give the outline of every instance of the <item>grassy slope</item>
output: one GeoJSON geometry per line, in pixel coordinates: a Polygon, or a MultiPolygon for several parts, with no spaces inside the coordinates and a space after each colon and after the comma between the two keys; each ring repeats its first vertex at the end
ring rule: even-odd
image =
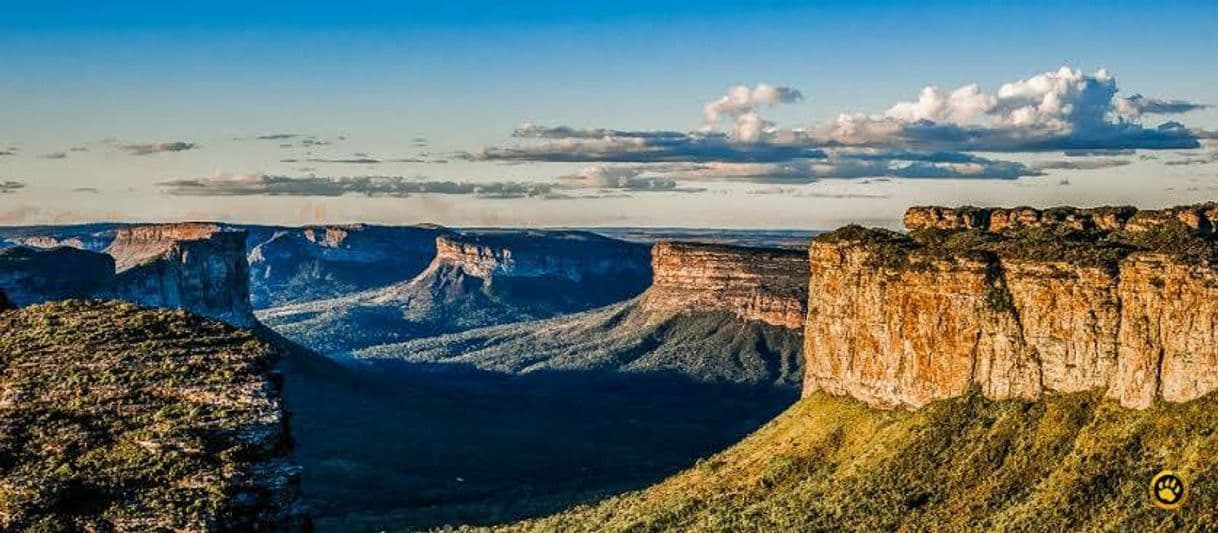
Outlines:
{"type": "Polygon", "coordinates": [[[872,411],[856,401],[817,394],[803,400],[739,444],[654,487],[511,528],[542,531],[624,531],[687,530],[718,531],[855,530],[1163,530],[1167,529],[1212,530],[1218,527],[1218,398],[1210,397],[1186,404],[1157,406],[1147,411],[1124,410],[1093,395],[1054,396],[1041,403],[990,402],[975,396],[940,402],[916,412],[872,411]],[[1150,506],[1146,487],[1152,476],[1163,467],[1181,471],[1191,486],[1183,508],[1173,513],[1150,506]]]}

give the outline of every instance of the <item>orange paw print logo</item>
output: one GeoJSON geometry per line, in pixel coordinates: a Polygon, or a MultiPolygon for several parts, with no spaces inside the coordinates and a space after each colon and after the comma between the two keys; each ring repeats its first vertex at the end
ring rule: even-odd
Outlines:
{"type": "Polygon", "coordinates": [[[1171,471],[1162,471],[1153,478],[1150,484],[1150,496],[1153,503],[1158,507],[1170,510],[1177,509],[1184,501],[1186,494],[1186,484],[1183,478],[1178,473],[1171,471]]]}

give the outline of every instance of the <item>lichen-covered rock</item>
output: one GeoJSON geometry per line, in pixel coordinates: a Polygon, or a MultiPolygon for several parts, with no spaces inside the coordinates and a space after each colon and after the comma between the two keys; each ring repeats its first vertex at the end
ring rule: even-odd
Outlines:
{"type": "Polygon", "coordinates": [[[308,529],[308,518],[298,498],[299,469],[285,458],[291,445],[279,382],[272,368],[279,354],[247,332],[179,311],[147,310],[125,303],[69,300],[0,313],[0,531],[231,531],[308,529]]]}
{"type": "Polygon", "coordinates": [[[0,287],[15,305],[23,306],[53,300],[89,297],[112,284],[114,279],[114,262],[108,255],[67,247],[40,249],[19,246],[0,250],[0,287]]]}
{"type": "Polygon", "coordinates": [[[219,319],[237,326],[250,327],[256,323],[249,300],[249,275],[245,247],[246,232],[209,224],[186,223],[122,228],[107,251],[115,259],[118,270],[114,285],[102,295],[151,307],[182,308],[201,315],[219,319]]]}
{"type": "Polygon", "coordinates": [[[747,320],[756,320],[793,329],[802,328],[807,298],[807,257],[802,253],[794,251],[692,243],[660,242],[652,248],[653,281],[642,304],[648,309],[678,311],[727,311],[747,320]]]}

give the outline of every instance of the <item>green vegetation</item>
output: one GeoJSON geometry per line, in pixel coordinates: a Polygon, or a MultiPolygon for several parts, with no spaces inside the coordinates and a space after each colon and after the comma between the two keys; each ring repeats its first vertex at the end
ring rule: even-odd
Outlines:
{"type": "Polygon", "coordinates": [[[1188,403],[1159,405],[1145,411],[1126,410],[1093,394],[1053,396],[1036,403],[987,401],[977,394],[933,404],[915,412],[875,411],[856,401],[817,394],[803,400],[739,444],[647,490],[626,494],[550,517],[503,528],[524,531],[892,531],[1028,531],[1110,530],[1115,531],[1214,530],[1218,525],[1218,399],[1211,397],[1188,403]],[[1148,483],[1161,468],[1180,471],[1190,485],[1186,503],[1177,511],[1158,510],[1148,499],[1148,483]]]}
{"type": "Polygon", "coordinates": [[[279,524],[267,506],[265,484],[288,467],[271,463],[287,444],[277,392],[267,379],[275,353],[249,333],[178,311],[153,311],[113,302],[67,301],[0,313],[0,530],[60,531],[103,530],[207,530],[279,524]]]}
{"type": "Polygon", "coordinates": [[[978,229],[958,230],[924,229],[903,234],[887,230],[849,226],[818,236],[815,240],[829,243],[856,242],[866,246],[874,252],[869,266],[890,268],[895,270],[928,268],[932,261],[965,258],[981,260],[996,256],[1005,259],[1070,263],[1077,266],[1114,268],[1128,255],[1141,251],[1161,253],[1180,261],[1191,263],[1212,262],[1218,260],[1218,242],[1193,230],[1178,220],[1169,220],[1157,226],[1131,231],[1076,230],[1062,225],[1027,228],[996,233],[978,229]]]}

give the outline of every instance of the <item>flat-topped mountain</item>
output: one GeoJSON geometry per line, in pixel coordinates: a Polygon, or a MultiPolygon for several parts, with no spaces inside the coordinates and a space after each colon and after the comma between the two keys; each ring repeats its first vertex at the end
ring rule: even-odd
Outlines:
{"type": "Polygon", "coordinates": [[[1145,408],[1155,400],[1190,401],[1218,388],[1218,251],[1208,222],[1213,204],[1144,212],[1119,208],[1080,210],[1066,208],[1037,212],[988,210],[914,209],[906,218],[913,221],[910,236],[852,227],[816,238],[811,247],[810,302],[804,343],[808,366],[805,394],[818,390],[853,396],[875,405],[918,407],[936,400],[962,395],[975,386],[990,399],[1036,399],[1045,394],[1099,390],[1127,407],[1145,408]]]}
{"type": "Polygon", "coordinates": [[[653,285],[639,297],[593,311],[551,319],[470,330],[461,333],[375,347],[357,352],[358,356],[388,367],[403,363],[453,369],[465,367],[511,373],[547,371],[638,372],[675,374],[701,381],[794,387],[801,381],[800,339],[806,298],[807,258],[801,252],[716,245],[662,242],[652,249],[653,285]]]}
{"type": "Polygon", "coordinates": [[[276,228],[269,237],[252,245],[247,258],[250,266],[251,302],[255,310],[311,300],[330,298],[384,286],[411,279],[423,271],[436,254],[435,238],[449,231],[438,226],[385,227],[361,224],[276,228]]]}
{"type": "Polygon", "coordinates": [[[467,235],[448,235],[435,238],[436,256],[422,273],[409,281],[352,295],[265,310],[258,315],[269,326],[294,341],[324,353],[341,354],[366,347],[470,329],[486,325],[512,323],[590,309],[632,297],[642,291],[650,280],[647,247],[580,232],[529,230],[508,230],[467,235]]]}
{"type": "Polygon", "coordinates": [[[42,248],[19,246],[0,249],[0,286],[17,306],[74,298],[109,298],[127,301],[150,307],[181,308],[243,327],[252,326],[255,322],[249,301],[249,276],[245,253],[245,232],[207,222],[116,227],[113,239],[103,253],[70,247],[42,248]]]}
{"type": "Polygon", "coordinates": [[[18,246],[0,250],[0,288],[6,292],[13,303],[20,306],[61,299],[89,297],[112,286],[115,279],[114,260],[107,255],[69,247],[61,247],[46,249],[18,246]]]}
{"type": "Polygon", "coordinates": [[[0,313],[0,530],[164,530],[187,531],[242,530],[305,530],[309,524],[295,492],[300,470],[286,458],[291,443],[277,377],[271,369],[279,354],[247,332],[180,311],[144,310],[125,303],[71,300],[0,313]]]}
{"type": "Polygon", "coordinates": [[[115,258],[117,275],[113,286],[105,295],[151,307],[183,308],[201,315],[220,319],[234,325],[248,327],[256,323],[249,300],[249,274],[245,251],[245,231],[208,223],[182,223],[131,227],[119,229],[115,239],[105,252],[115,258]]]}

